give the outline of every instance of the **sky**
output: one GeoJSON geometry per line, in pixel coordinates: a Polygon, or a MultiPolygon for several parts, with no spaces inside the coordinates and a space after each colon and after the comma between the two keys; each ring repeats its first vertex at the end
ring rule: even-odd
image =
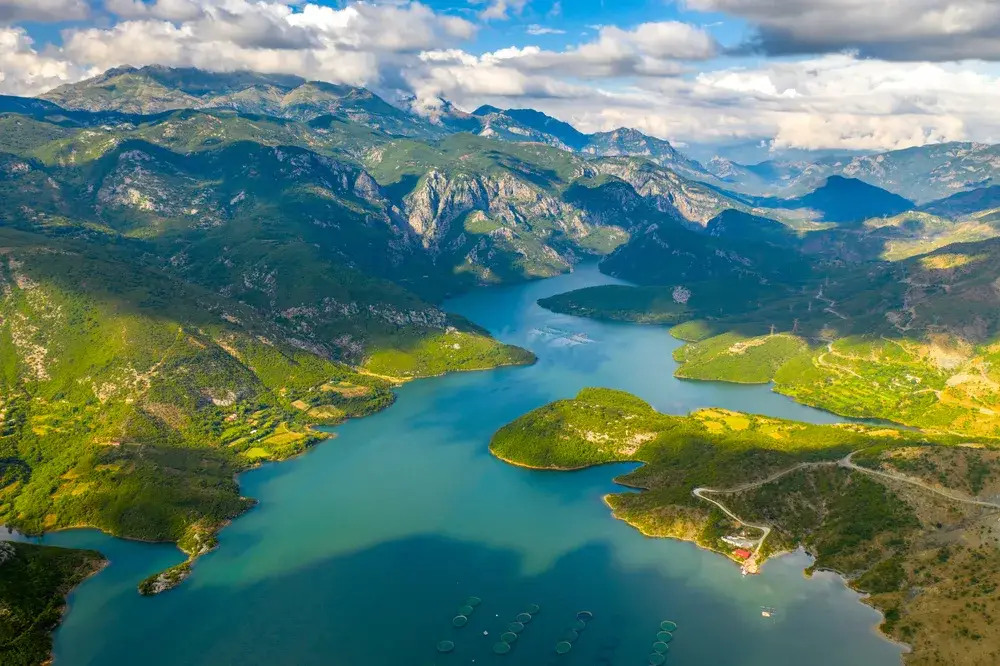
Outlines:
{"type": "Polygon", "coordinates": [[[591,132],[630,126],[680,145],[758,144],[773,149],[881,151],[946,141],[1000,142],[1000,0],[422,0],[64,0],[0,0],[0,94],[31,95],[123,65],[190,66],[219,71],[252,70],[364,86],[428,115],[439,112],[445,100],[466,111],[487,103],[503,108],[536,108],[591,132]]]}

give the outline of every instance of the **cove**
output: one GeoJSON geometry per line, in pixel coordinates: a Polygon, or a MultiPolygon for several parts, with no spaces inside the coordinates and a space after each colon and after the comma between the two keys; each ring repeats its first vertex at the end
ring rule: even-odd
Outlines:
{"type": "Polygon", "coordinates": [[[838,421],[837,417],[801,406],[763,387],[697,383],[674,379],[671,352],[679,344],[662,328],[597,322],[554,314],[537,307],[536,299],[582,287],[615,282],[588,264],[569,275],[520,286],[478,291],[445,304],[509,342],[532,349],[540,357],[537,365],[416,381],[398,389],[398,402],[385,412],[335,428],[336,438],[296,459],[243,474],[242,491],[261,503],[222,532],[219,549],[199,560],[191,577],[177,589],[153,598],[139,597],[134,588],[143,577],[184,559],[174,547],[121,541],[86,529],[46,535],[44,543],[95,548],[109,556],[110,566],[81,585],[70,599],[70,610],[55,637],[56,665],[322,665],[355,666],[493,664],[645,664],[661,620],[674,620],[679,626],[666,663],[688,666],[734,663],[752,666],[891,666],[899,665],[901,648],[879,637],[872,628],[880,618],[833,574],[802,575],[809,558],[798,553],[767,563],[761,576],[744,578],[730,561],[684,542],[646,538],[610,514],[600,497],[620,490],[610,480],[631,467],[619,465],[570,473],[528,471],[504,464],[488,454],[488,439],[498,427],[534,408],[592,385],[631,391],[664,412],[684,413],[699,407],[715,406],[821,423],[838,421]],[[542,607],[506,656],[493,655],[492,646],[515,616],[532,604],[542,607]],[[595,614],[568,654],[559,656],[553,650],[582,609],[595,614]],[[452,619],[468,596],[483,599],[465,627],[454,629],[452,619]],[[434,646],[441,640],[455,641],[455,652],[438,655],[434,646]],[[775,606],[778,615],[769,621],[760,616],[760,606],[775,606]]]}

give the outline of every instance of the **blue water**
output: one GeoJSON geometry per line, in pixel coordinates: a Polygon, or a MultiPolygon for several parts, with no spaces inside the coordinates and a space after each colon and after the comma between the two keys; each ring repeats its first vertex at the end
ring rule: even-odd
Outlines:
{"type": "Polygon", "coordinates": [[[488,439],[497,428],[535,407],[593,385],[631,390],[664,412],[681,413],[708,405],[823,423],[837,418],[802,406],[762,388],[674,380],[671,353],[678,343],[661,328],[596,322],[550,313],[534,304],[541,297],[613,280],[586,266],[573,274],[533,284],[475,292],[447,304],[506,341],[533,349],[539,357],[538,365],[416,381],[399,389],[397,403],[388,411],[335,428],[337,438],[294,460],[261,468],[240,477],[243,493],[261,500],[259,506],[221,532],[219,549],[201,559],[183,586],[155,598],[140,598],[134,587],[145,576],[184,559],[173,546],[124,542],[87,529],[47,535],[45,543],[101,549],[111,560],[109,567],[80,586],[70,599],[70,611],[55,637],[56,666],[109,665],[306,665],[369,666],[450,664],[645,664],[661,619],[680,624],[666,663],[681,666],[709,666],[738,663],[744,666],[897,666],[901,650],[873,632],[879,617],[834,575],[802,576],[809,559],[800,553],[767,563],[761,576],[742,578],[732,562],[686,543],[646,538],[612,516],[600,497],[616,490],[610,479],[631,467],[619,465],[571,473],[529,471],[505,465],[488,455],[488,439]],[[512,618],[534,602],[543,606],[507,656],[494,655],[491,648],[512,618]],[[568,655],[556,656],[553,649],[582,609],[596,614],[568,655]],[[452,628],[450,620],[470,594],[484,599],[465,628],[452,628]],[[442,656],[434,648],[439,640],[454,640],[456,651],[442,656]],[[772,621],[760,617],[762,604],[779,609],[772,621]]]}

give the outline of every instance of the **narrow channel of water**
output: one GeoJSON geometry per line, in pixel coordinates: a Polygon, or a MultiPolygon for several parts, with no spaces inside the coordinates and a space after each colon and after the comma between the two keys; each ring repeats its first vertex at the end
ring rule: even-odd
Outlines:
{"type": "Polygon", "coordinates": [[[833,574],[804,578],[805,555],[791,555],[767,564],[761,576],[741,578],[738,568],[723,558],[682,542],[648,539],[611,516],[601,500],[625,465],[568,473],[532,472],[503,464],[488,455],[488,440],[498,427],[533,408],[591,385],[631,390],[664,412],[683,413],[698,407],[716,406],[816,422],[834,422],[836,417],[797,404],[764,388],[674,380],[671,352],[678,344],[661,328],[597,322],[550,313],[536,306],[537,298],[611,280],[589,265],[572,274],[533,284],[477,292],[450,302],[447,307],[486,327],[503,340],[533,349],[541,360],[533,367],[463,374],[415,382],[400,389],[398,403],[386,412],[336,428],[337,438],[294,460],[258,469],[241,477],[244,493],[262,500],[259,506],[221,533],[219,549],[199,561],[190,580],[174,591],[147,600],[134,592],[139,579],[182,559],[173,547],[123,542],[86,529],[48,535],[45,543],[96,548],[110,556],[111,566],[82,585],[71,598],[71,610],[56,637],[56,665],[320,665],[355,666],[493,664],[646,664],[661,619],[679,623],[666,663],[682,666],[738,663],[744,666],[897,666],[901,649],[874,634],[879,617],[833,574]],[[492,646],[517,614],[535,602],[542,607],[506,656],[493,655],[492,646]],[[596,615],[566,656],[553,652],[581,609],[596,615]],[[466,627],[452,628],[452,618],[470,594],[483,598],[466,627]],[[441,640],[455,641],[455,652],[440,656],[434,647],[441,640]],[[774,619],[761,618],[760,606],[778,608],[774,619]]]}

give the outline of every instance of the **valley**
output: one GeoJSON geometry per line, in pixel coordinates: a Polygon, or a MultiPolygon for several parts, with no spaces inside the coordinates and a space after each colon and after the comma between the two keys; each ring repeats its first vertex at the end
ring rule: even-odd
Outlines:
{"type": "MultiPolygon", "coordinates": [[[[220,73],[152,66],[119,68],[34,98],[0,97],[0,522],[29,537],[79,540],[82,527],[142,542],[177,544],[186,557],[118,588],[183,597],[225,548],[225,535],[270,510],[248,494],[242,479],[273,469],[298,469],[341,442],[315,445],[359,428],[373,438],[380,422],[401,442],[412,435],[394,403],[405,394],[462,422],[484,409],[484,421],[450,434],[513,464],[512,476],[632,462],[617,481],[639,492],[601,493],[616,516],[650,536],[673,537],[745,562],[731,542],[757,542],[748,568],[802,546],[815,557],[809,571],[838,571],[884,615],[883,633],[914,647],[907,664],[975,664],[995,638],[988,595],[996,572],[995,460],[1000,441],[1000,231],[991,146],[950,144],[806,164],[700,164],[664,141],[629,128],[588,134],[538,111],[485,106],[469,114],[449,105],[425,116],[363,88],[246,72],[220,73]],[[462,411],[444,407],[434,391],[468,385],[462,411]],[[928,599],[954,600],[947,618],[928,599]],[[525,394],[491,401],[491,388],[525,394]],[[556,374],[549,386],[535,364],[556,374]]],[[[17,543],[17,561],[65,557],[30,593],[10,586],[0,594],[43,600],[23,613],[50,613],[100,561],[85,548],[54,555],[17,543]]],[[[48,638],[29,631],[20,611],[0,622],[5,653],[34,664],[48,638]]],[[[372,545],[339,533],[316,550],[332,557],[372,545]]],[[[379,530],[382,538],[417,538],[371,508],[379,530]]],[[[315,494],[311,501],[350,522],[343,495],[334,507],[315,494]]],[[[445,493],[449,478],[410,460],[445,493]]],[[[354,452],[367,475],[389,464],[354,452]]],[[[463,533],[479,546],[491,541],[468,525],[463,533]]],[[[579,530],[600,516],[581,507],[579,530]]],[[[513,530],[505,546],[530,536],[513,530]]]]}

